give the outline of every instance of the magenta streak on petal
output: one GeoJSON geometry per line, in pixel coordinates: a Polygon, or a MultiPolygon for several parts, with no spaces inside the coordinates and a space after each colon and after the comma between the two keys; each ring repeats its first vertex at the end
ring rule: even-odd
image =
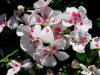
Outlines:
{"type": "Polygon", "coordinates": [[[83,44],[86,42],[86,37],[81,37],[80,39],[80,43],[83,44]]]}
{"type": "Polygon", "coordinates": [[[96,48],[99,48],[100,47],[98,43],[95,44],[96,48]]]}
{"type": "Polygon", "coordinates": [[[37,21],[40,25],[42,23],[42,19],[40,18],[38,18],[37,21]]]}
{"type": "Polygon", "coordinates": [[[61,39],[61,35],[57,34],[55,36],[54,34],[55,41],[57,39],[61,39]]]}
{"type": "Polygon", "coordinates": [[[53,51],[57,51],[58,49],[56,45],[53,45],[52,48],[53,51]]]}
{"type": "Polygon", "coordinates": [[[44,15],[44,19],[45,21],[49,18],[48,17],[47,15],[44,15]]]}
{"type": "Polygon", "coordinates": [[[44,53],[43,56],[49,55],[49,51],[46,49],[44,49],[44,53]]]}
{"type": "Polygon", "coordinates": [[[46,33],[50,32],[49,31],[49,29],[46,29],[46,33]]]}
{"type": "Polygon", "coordinates": [[[55,32],[61,32],[61,28],[60,27],[56,27],[55,30],[55,32]]]}
{"type": "Polygon", "coordinates": [[[73,20],[71,19],[67,21],[69,22],[67,23],[73,24],[73,20]]]}

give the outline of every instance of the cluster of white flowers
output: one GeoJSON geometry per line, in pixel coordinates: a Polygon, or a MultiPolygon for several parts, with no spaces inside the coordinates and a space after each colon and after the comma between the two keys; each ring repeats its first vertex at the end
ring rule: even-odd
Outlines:
{"type": "MultiPolygon", "coordinates": [[[[0,17],[0,32],[4,29],[2,28],[6,26],[12,29],[14,28],[18,28],[16,30],[17,35],[21,37],[20,42],[20,47],[21,47],[23,51],[27,52],[36,62],[44,66],[54,67],[57,63],[56,58],[61,61],[68,59],[70,57],[66,52],[65,50],[71,46],[72,46],[72,49],[80,53],[85,53],[85,47],[90,41],[90,49],[96,49],[100,48],[100,41],[99,37],[92,38],[91,34],[88,32],[90,28],[91,30],[92,28],[92,21],[87,17],[87,13],[86,9],[82,6],[79,6],[79,8],[71,7],[67,7],[65,11],[63,13],[59,10],[54,10],[48,6],[49,4],[52,0],[46,0],[48,1],[43,0],[39,0],[33,4],[33,8],[34,6],[35,10],[28,10],[26,11],[32,13],[30,14],[25,13],[21,18],[18,18],[18,12],[23,12],[24,7],[20,6],[18,7],[17,16],[14,14],[13,18],[12,16],[7,22],[6,19],[6,14],[2,14],[0,17]],[[67,29],[68,31],[70,27],[74,27],[74,29],[69,31],[71,32],[70,33],[66,33],[67,29]],[[21,24],[19,25],[18,21],[24,22],[24,24],[21,24]]],[[[91,74],[83,74],[86,75],[93,75],[91,74]]],[[[99,52],[98,51],[100,57],[100,50],[99,52]]],[[[18,67],[21,68],[21,67],[22,66],[18,67]]],[[[14,73],[15,75],[15,72],[14,73]]]]}

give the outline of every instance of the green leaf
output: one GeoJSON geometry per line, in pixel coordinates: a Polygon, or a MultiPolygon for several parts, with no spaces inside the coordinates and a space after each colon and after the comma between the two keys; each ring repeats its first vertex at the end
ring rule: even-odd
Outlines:
{"type": "Polygon", "coordinates": [[[0,59],[1,64],[3,61],[3,63],[8,62],[9,62],[9,60],[7,57],[0,59]]]}
{"type": "Polygon", "coordinates": [[[76,53],[76,56],[80,62],[84,62],[86,59],[86,54],[84,53],[76,53]]]}
{"type": "Polygon", "coordinates": [[[7,58],[17,53],[18,51],[19,50],[14,50],[14,51],[6,56],[7,58]]]}

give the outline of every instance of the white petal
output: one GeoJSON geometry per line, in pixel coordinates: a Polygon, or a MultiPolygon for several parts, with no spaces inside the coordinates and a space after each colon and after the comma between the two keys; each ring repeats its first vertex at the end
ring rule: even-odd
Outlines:
{"type": "Polygon", "coordinates": [[[92,72],[88,70],[89,71],[82,71],[81,74],[86,75],[92,75],[92,72]]]}
{"type": "Polygon", "coordinates": [[[57,63],[53,55],[49,56],[46,56],[41,59],[40,60],[41,64],[45,66],[52,67],[56,65],[57,63]]]}
{"type": "Polygon", "coordinates": [[[30,26],[39,24],[40,25],[41,25],[43,21],[42,20],[42,19],[38,14],[33,12],[30,16],[29,14],[29,21],[28,25],[30,26]]]}
{"type": "Polygon", "coordinates": [[[81,18],[85,17],[86,13],[87,13],[86,9],[82,6],[80,6],[79,9],[80,15],[83,17],[81,18]]]}
{"type": "Polygon", "coordinates": [[[64,49],[64,48],[66,45],[66,40],[62,38],[61,39],[57,39],[50,45],[53,46],[57,46],[57,49],[64,49]]]}
{"type": "Polygon", "coordinates": [[[27,68],[31,68],[32,67],[32,63],[31,63],[30,59],[27,59],[23,61],[23,63],[22,67],[27,68]]]}
{"type": "Polygon", "coordinates": [[[54,37],[53,32],[50,27],[51,26],[46,26],[41,32],[39,37],[40,37],[41,40],[46,43],[52,43],[54,41],[54,37]]]}
{"type": "Polygon", "coordinates": [[[13,16],[11,17],[10,18],[7,22],[7,26],[11,29],[13,29],[17,28],[18,24],[19,24],[16,18],[16,17],[13,16]]]}
{"type": "Polygon", "coordinates": [[[61,22],[61,18],[62,12],[60,11],[54,10],[56,11],[52,11],[54,12],[50,15],[50,25],[57,24],[61,22]]]}
{"type": "Polygon", "coordinates": [[[86,47],[81,44],[76,45],[78,44],[73,44],[72,46],[74,51],[75,50],[77,52],[81,53],[85,53],[85,52],[84,48],[86,47]]]}
{"type": "Polygon", "coordinates": [[[86,32],[90,29],[92,28],[92,21],[87,18],[84,18],[82,21],[82,26],[81,23],[77,23],[75,26],[74,30],[79,31],[79,30],[82,31],[86,32]]]}
{"type": "Polygon", "coordinates": [[[29,35],[25,35],[21,37],[20,42],[20,47],[21,47],[23,51],[27,51],[31,49],[30,44],[30,40],[29,35]]]}
{"type": "Polygon", "coordinates": [[[10,69],[9,69],[7,73],[7,75],[14,75],[19,72],[21,67],[15,67],[10,69]]]}
{"type": "Polygon", "coordinates": [[[48,5],[52,0],[46,0],[48,1],[40,0],[36,2],[35,2],[33,6],[34,6],[35,9],[38,8],[44,7],[48,5]]]}
{"type": "Polygon", "coordinates": [[[42,16],[44,20],[44,21],[48,22],[48,21],[50,17],[53,12],[53,9],[49,8],[51,7],[46,6],[45,8],[41,8],[40,11],[42,16]]]}
{"type": "Polygon", "coordinates": [[[4,26],[0,25],[0,34],[3,30],[4,26]]]}
{"type": "Polygon", "coordinates": [[[21,66],[21,64],[15,60],[10,60],[12,61],[8,64],[12,67],[16,67],[21,66]]]}
{"type": "Polygon", "coordinates": [[[41,31],[41,26],[39,25],[35,25],[34,28],[34,32],[33,33],[34,35],[32,36],[36,35],[38,37],[40,35],[41,31]]]}
{"type": "Polygon", "coordinates": [[[62,20],[62,25],[66,27],[69,27],[73,25],[73,23],[71,24],[67,22],[65,21],[67,20],[62,20]]]}
{"type": "Polygon", "coordinates": [[[97,69],[95,73],[96,75],[100,75],[100,69],[97,69]]]}
{"type": "Polygon", "coordinates": [[[100,38],[98,37],[94,37],[90,43],[90,49],[99,49],[100,47],[100,38]]]}
{"type": "Polygon", "coordinates": [[[16,31],[17,36],[22,36],[26,33],[30,33],[31,29],[30,27],[22,25],[18,26],[18,27],[16,31]]]}
{"type": "Polygon", "coordinates": [[[100,56],[100,49],[98,52],[99,58],[100,56]]]}
{"type": "Polygon", "coordinates": [[[56,53],[55,51],[55,56],[61,61],[65,60],[69,58],[69,55],[67,53],[59,51],[57,51],[56,53]]]}
{"type": "Polygon", "coordinates": [[[85,71],[88,70],[86,66],[82,64],[80,64],[80,66],[84,72],[85,71]]]}

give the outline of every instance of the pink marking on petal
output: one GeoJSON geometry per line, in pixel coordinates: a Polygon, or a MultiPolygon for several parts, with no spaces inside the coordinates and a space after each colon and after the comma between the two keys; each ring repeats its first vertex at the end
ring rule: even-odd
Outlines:
{"type": "Polygon", "coordinates": [[[77,13],[75,12],[73,12],[72,15],[73,17],[77,17],[77,13]]]}
{"type": "Polygon", "coordinates": [[[78,19],[82,18],[81,17],[80,13],[78,13],[77,16],[78,19]]]}
{"type": "Polygon", "coordinates": [[[52,20],[52,23],[56,22],[54,21],[56,20],[52,20]]]}
{"type": "Polygon", "coordinates": [[[34,32],[34,30],[35,29],[31,28],[31,32],[34,32]]]}
{"type": "Polygon", "coordinates": [[[86,37],[81,37],[80,39],[80,43],[83,43],[83,45],[86,41],[86,37]]]}
{"type": "Polygon", "coordinates": [[[46,50],[48,49],[44,49],[44,53],[43,56],[45,56],[49,54],[50,53],[46,50]]]}
{"type": "Polygon", "coordinates": [[[15,71],[15,68],[12,70],[15,71]]]}
{"type": "Polygon", "coordinates": [[[60,27],[56,27],[55,30],[55,32],[59,32],[57,33],[61,32],[61,28],[60,27]]]}
{"type": "Polygon", "coordinates": [[[75,27],[74,30],[78,30],[78,27],[75,27]]]}
{"type": "Polygon", "coordinates": [[[83,22],[81,22],[80,25],[83,26],[83,22]]]}
{"type": "Polygon", "coordinates": [[[68,23],[73,24],[73,20],[69,19],[71,20],[68,20],[68,23]]]}
{"type": "Polygon", "coordinates": [[[46,33],[50,32],[49,31],[49,29],[46,29],[46,33]]]}
{"type": "Polygon", "coordinates": [[[100,47],[98,43],[95,44],[96,48],[99,48],[100,47]]]}
{"type": "Polygon", "coordinates": [[[56,45],[53,45],[52,48],[52,50],[56,51],[58,49],[56,45]]]}
{"type": "Polygon", "coordinates": [[[57,34],[55,35],[54,36],[55,40],[60,39],[61,39],[61,35],[57,34]]]}
{"type": "Polygon", "coordinates": [[[42,19],[40,18],[38,18],[37,21],[39,24],[42,23],[42,19]]]}
{"type": "Polygon", "coordinates": [[[48,18],[48,16],[46,15],[44,15],[44,20],[47,20],[48,18]]]}

